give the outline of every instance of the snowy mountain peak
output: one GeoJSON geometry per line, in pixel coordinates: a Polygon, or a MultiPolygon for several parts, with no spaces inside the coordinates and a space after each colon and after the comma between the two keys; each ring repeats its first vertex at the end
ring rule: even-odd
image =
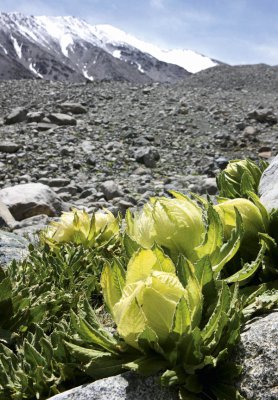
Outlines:
{"type": "Polygon", "coordinates": [[[0,13],[0,54],[6,57],[0,63],[0,79],[6,76],[1,70],[11,61],[11,57],[22,64],[28,71],[27,75],[52,79],[64,79],[70,76],[74,80],[90,79],[125,79],[143,83],[149,81],[173,82],[185,78],[188,72],[194,73],[218,64],[216,62],[191,50],[176,49],[172,50],[164,50],[154,45],[143,41],[121,30],[110,25],[90,25],[85,20],[70,16],[59,17],[39,16],[29,16],[19,13],[0,13]]]}

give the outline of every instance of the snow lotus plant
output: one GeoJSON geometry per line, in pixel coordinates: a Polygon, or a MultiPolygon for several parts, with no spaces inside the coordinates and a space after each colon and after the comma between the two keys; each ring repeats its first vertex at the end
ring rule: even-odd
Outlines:
{"type": "MultiPolygon", "coordinates": [[[[179,385],[181,398],[195,400],[203,398],[226,399],[234,399],[239,398],[231,383],[226,379],[222,380],[218,367],[227,358],[230,348],[238,341],[241,317],[241,308],[236,287],[230,287],[223,281],[216,281],[208,258],[194,265],[181,256],[176,266],[172,261],[159,247],[151,249],[140,249],[133,255],[127,266],[126,273],[118,261],[106,265],[103,271],[101,281],[105,302],[117,327],[117,334],[112,335],[101,326],[93,312],[87,305],[87,318],[72,316],[72,323],[80,338],[74,343],[66,343],[72,355],[81,362],[81,369],[94,378],[99,378],[120,373],[127,369],[133,370],[146,375],[160,373],[162,385],[179,385]],[[81,339],[85,345],[80,346],[81,339]]],[[[228,363],[224,368],[229,368],[228,363]]]]}
{"type": "Polygon", "coordinates": [[[52,247],[60,243],[68,243],[81,244],[88,247],[100,246],[104,244],[112,243],[118,238],[119,232],[119,220],[113,216],[113,214],[107,210],[104,212],[98,212],[90,215],[84,210],[75,209],[70,212],[64,212],[59,220],[51,223],[47,230],[42,234],[42,239],[52,247]]]}
{"type": "Polygon", "coordinates": [[[203,211],[198,205],[186,196],[176,192],[171,192],[176,198],[157,197],[152,199],[143,207],[141,212],[133,214],[134,216],[128,211],[126,215],[126,242],[132,241],[135,247],[151,248],[155,243],[165,248],[171,255],[173,259],[177,258],[180,253],[190,259],[194,256],[194,251],[195,247],[201,244],[205,229],[203,218],[203,211]]]}
{"type": "Polygon", "coordinates": [[[257,194],[258,190],[259,181],[263,172],[266,168],[268,164],[265,162],[261,162],[259,166],[255,163],[250,160],[232,160],[222,172],[218,175],[217,179],[217,183],[220,195],[221,196],[226,197],[230,199],[242,197],[248,197],[248,192],[252,192],[257,194]]]}

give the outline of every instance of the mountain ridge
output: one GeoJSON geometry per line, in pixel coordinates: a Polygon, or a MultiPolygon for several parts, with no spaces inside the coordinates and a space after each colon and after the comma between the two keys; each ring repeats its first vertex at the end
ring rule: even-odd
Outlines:
{"type": "Polygon", "coordinates": [[[0,79],[10,79],[19,77],[36,78],[74,82],[105,79],[122,80],[145,84],[153,81],[162,82],[175,82],[190,75],[189,71],[185,68],[186,58],[190,69],[198,70],[217,65],[217,62],[190,50],[162,50],[155,46],[144,42],[110,25],[90,25],[84,20],[74,17],[43,17],[29,16],[19,13],[0,13],[0,79]],[[22,70],[18,71],[22,65],[22,70]]]}

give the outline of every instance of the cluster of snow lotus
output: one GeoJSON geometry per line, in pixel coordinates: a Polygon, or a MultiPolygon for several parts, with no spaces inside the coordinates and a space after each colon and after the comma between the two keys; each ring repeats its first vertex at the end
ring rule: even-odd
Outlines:
{"type": "Polygon", "coordinates": [[[243,322],[261,309],[272,308],[278,301],[277,243],[274,237],[277,230],[277,213],[268,213],[256,195],[261,173],[265,166],[258,166],[250,161],[233,161],[218,177],[219,196],[217,204],[196,195],[191,198],[172,190],[170,198],[162,197],[151,198],[141,211],[133,213],[129,210],[124,221],[106,211],[90,216],[84,211],[75,210],[65,214],[44,233],[43,238],[55,252],[62,242],[70,242],[96,248],[117,249],[117,257],[111,257],[105,261],[100,281],[105,305],[116,325],[112,333],[99,323],[91,305],[85,304],[86,313],[72,314],[72,324],[78,338],[68,341],[66,345],[79,364],[81,370],[95,379],[117,374],[130,369],[146,375],[158,374],[163,385],[178,386],[181,398],[193,400],[205,398],[220,399],[237,399],[242,398],[233,385],[232,377],[239,373],[239,369],[227,359],[238,339],[243,322]]]}

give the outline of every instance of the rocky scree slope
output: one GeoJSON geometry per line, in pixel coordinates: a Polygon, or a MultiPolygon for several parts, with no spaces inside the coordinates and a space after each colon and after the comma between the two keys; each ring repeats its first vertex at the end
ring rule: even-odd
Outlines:
{"type": "Polygon", "coordinates": [[[231,159],[248,157],[255,160],[269,159],[277,153],[278,141],[277,124],[278,102],[277,92],[278,86],[277,67],[255,66],[233,67],[221,66],[201,72],[176,85],[164,84],[137,85],[121,82],[96,82],[81,84],[27,80],[0,81],[0,188],[16,185],[20,183],[37,182],[48,185],[65,201],[80,207],[86,207],[90,211],[106,206],[114,212],[142,204],[152,195],[164,195],[169,189],[216,194],[215,174],[231,159]]]}

